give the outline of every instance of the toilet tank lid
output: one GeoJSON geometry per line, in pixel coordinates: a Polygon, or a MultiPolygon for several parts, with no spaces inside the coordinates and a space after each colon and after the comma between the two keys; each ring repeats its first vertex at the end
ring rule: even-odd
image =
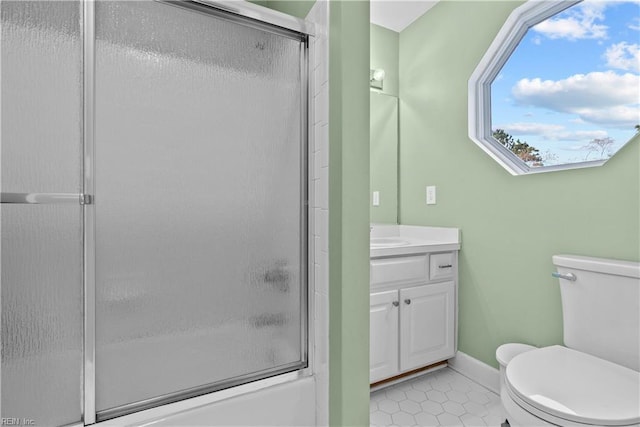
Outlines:
{"type": "Polygon", "coordinates": [[[635,278],[640,278],[640,263],[631,261],[600,258],[572,255],[554,255],[552,259],[555,266],[596,272],[635,278]]]}

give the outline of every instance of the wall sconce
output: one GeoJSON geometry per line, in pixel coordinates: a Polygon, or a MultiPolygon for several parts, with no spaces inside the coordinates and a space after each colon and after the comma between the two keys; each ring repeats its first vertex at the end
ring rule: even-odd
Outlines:
{"type": "Polygon", "coordinates": [[[382,69],[370,69],[370,87],[372,87],[378,89],[383,89],[383,82],[385,75],[385,71],[382,69]]]}

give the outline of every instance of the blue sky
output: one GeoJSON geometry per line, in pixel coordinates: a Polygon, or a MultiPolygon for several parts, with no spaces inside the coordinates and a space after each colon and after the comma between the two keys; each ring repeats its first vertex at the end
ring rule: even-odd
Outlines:
{"type": "Polygon", "coordinates": [[[492,84],[492,129],[500,128],[539,149],[547,165],[598,159],[616,151],[635,134],[634,125],[640,123],[640,0],[620,0],[598,1],[586,0],[540,23],[529,30],[492,84]],[[609,153],[600,153],[588,148],[589,142],[597,138],[612,138],[615,142],[607,147],[609,153]]]}

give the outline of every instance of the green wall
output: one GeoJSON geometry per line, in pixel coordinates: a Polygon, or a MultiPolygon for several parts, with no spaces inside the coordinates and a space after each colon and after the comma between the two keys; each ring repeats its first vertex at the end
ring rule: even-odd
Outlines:
{"type": "Polygon", "coordinates": [[[381,68],[385,70],[385,78],[381,92],[395,96],[399,96],[399,33],[374,24],[370,24],[370,69],[376,69],[381,68]]]}
{"type": "Polygon", "coordinates": [[[330,1],[329,57],[329,136],[330,142],[329,189],[330,342],[330,426],[369,426],[369,159],[369,86],[367,77],[369,62],[369,1],[335,1],[330,1]]]}
{"type": "Polygon", "coordinates": [[[640,195],[640,145],[637,137],[602,167],[513,177],[468,138],[467,117],[467,85],[469,77],[508,15],[520,3],[512,1],[442,1],[400,34],[400,129],[401,139],[400,162],[400,219],[403,224],[461,227],[462,233],[462,249],[460,253],[459,332],[459,350],[496,367],[495,350],[502,343],[516,341],[542,346],[562,342],[561,302],[557,281],[551,278],[553,254],[566,253],[617,258],[639,261],[640,257],[639,199],[640,195]],[[425,185],[437,185],[437,205],[426,205],[424,199],[425,185]]]}
{"type": "Polygon", "coordinates": [[[278,10],[285,13],[301,18],[306,17],[308,13],[311,9],[315,3],[315,0],[263,0],[267,2],[267,7],[278,10]]]}
{"type": "Polygon", "coordinates": [[[296,17],[304,19],[307,15],[315,3],[315,0],[247,0],[247,1],[285,13],[296,17]]]}

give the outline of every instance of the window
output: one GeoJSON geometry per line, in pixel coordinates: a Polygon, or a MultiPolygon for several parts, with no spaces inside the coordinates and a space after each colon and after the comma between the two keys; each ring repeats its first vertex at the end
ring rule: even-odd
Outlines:
{"type": "Polygon", "coordinates": [[[607,1],[564,1],[530,1],[514,10],[485,55],[469,81],[469,133],[471,138],[513,175],[602,165],[633,137],[640,129],[640,4],[637,0],[607,1]]]}

